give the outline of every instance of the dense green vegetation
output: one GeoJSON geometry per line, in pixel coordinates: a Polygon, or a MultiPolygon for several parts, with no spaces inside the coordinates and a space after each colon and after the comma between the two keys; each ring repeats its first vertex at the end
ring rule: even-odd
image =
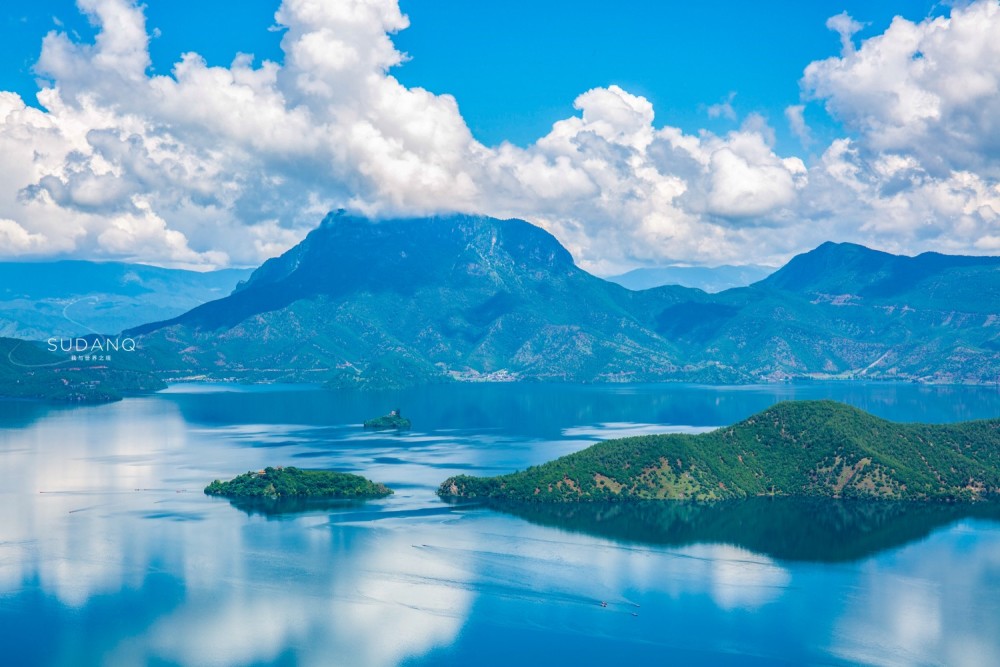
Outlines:
{"type": "Polygon", "coordinates": [[[335,387],[388,388],[458,379],[473,381],[540,380],[582,382],[686,381],[716,383],[773,381],[796,377],[908,379],[947,383],[994,383],[1000,376],[1000,258],[947,256],[930,253],[904,258],[849,244],[827,244],[797,257],[762,282],[716,294],[671,285],[635,292],[583,272],[554,237],[527,222],[466,216],[375,222],[332,214],[298,246],[264,264],[232,295],[203,305],[173,320],[136,328],[153,366],[164,376],[320,383],[335,387]]]}
{"type": "Polygon", "coordinates": [[[379,429],[392,429],[403,430],[411,428],[411,423],[409,419],[402,417],[398,409],[390,412],[390,414],[367,420],[363,424],[364,428],[379,429]]]}
{"type": "Polygon", "coordinates": [[[164,388],[164,382],[144,368],[142,360],[125,353],[113,355],[113,361],[72,361],[69,354],[49,352],[42,344],[7,338],[0,338],[0,398],[24,398],[71,402],[105,402],[119,400],[125,396],[155,391],[164,388]]]}
{"type": "Polygon", "coordinates": [[[294,467],[268,467],[261,471],[242,474],[227,482],[215,480],[204,489],[205,494],[235,498],[264,498],[269,499],[304,498],[377,498],[391,495],[393,491],[381,483],[376,483],[358,475],[324,470],[305,470],[294,467]]]}
{"type": "Polygon", "coordinates": [[[586,500],[688,499],[708,501],[769,495],[891,499],[973,501],[1000,495],[1000,419],[940,425],[892,423],[834,401],[798,401],[780,403],[733,426],[698,435],[675,434],[632,437],[599,443],[584,450],[521,472],[487,478],[460,475],[444,481],[437,492],[444,497],[501,499],[526,502],[564,502],[586,500]]]}

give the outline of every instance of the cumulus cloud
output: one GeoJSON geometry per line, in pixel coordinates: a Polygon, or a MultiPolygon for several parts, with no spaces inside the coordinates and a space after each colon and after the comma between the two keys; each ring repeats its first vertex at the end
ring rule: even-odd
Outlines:
{"type": "Polygon", "coordinates": [[[843,56],[813,63],[806,68],[803,84],[810,97],[823,101],[830,113],[843,121],[871,150],[911,154],[936,176],[964,168],[996,179],[1000,174],[996,159],[1000,151],[1000,3],[990,0],[951,10],[951,15],[913,23],[898,16],[884,33],[864,41],[859,49],[846,52],[843,56]]]}
{"type": "Polygon", "coordinates": [[[13,93],[0,96],[0,140],[7,149],[0,170],[11,177],[0,196],[0,216],[11,222],[0,252],[17,255],[26,251],[134,258],[184,265],[253,264],[295,242],[330,208],[344,207],[375,216],[461,211],[525,217],[555,231],[585,265],[611,265],[670,256],[706,260],[738,253],[731,219],[769,214],[792,199],[795,178],[756,130],[744,129],[725,137],[687,135],[672,127],[655,127],[651,102],[615,86],[584,91],[575,102],[579,115],[560,121],[532,146],[487,148],[473,138],[453,97],[402,86],[389,71],[407,59],[392,44],[391,35],[409,24],[395,0],[348,0],[332,3],[284,0],[275,17],[283,28],[284,63],[254,63],[249,56],[239,56],[230,67],[208,67],[198,54],[186,53],[168,76],[149,76],[148,35],[142,8],[126,0],[82,0],[79,4],[100,29],[94,44],[82,44],[57,31],[46,36],[36,71],[52,84],[38,95],[44,110],[28,107],[13,93]]]}
{"type": "Polygon", "coordinates": [[[799,104],[797,105],[789,105],[784,111],[786,119],[792,132],[799,140],[805,148],[812,144],[812,134],[804,116],[805,105],[799,104]]]}
{"type": "MultiPolygon", "coordinates": [[[[829,213],[837,206],[853,209],[864,234],[886,245],[904,249],[940,248],[957,252],[991,252],[998,234],[1000,130],[1000,7],[996,0],[981,0],[963,7],[954,7],[948,17],[931,18],[915,23],[897,16],[885,32],[865,40],[857,49],[846,49],[842,56],[812,63],[806,68],[802,82],[808,97],[823,102],[830,113],[843,122],[852,135],[833,143],[815,169],[829,178],[816,179],[837,186],[828,198],[843,186],[857,197],[852,203],[847,196],[830,202],[829,213]]],[[[841,35],[849,18],[838,17],[841,35]]]]}
{"type": "Polygon", "coordinates": [[[43,234],[30,233],[13,220],[0,218],[0,247],[10,252],[22,254],[29,254],[45,247],[47,240],[43,234]]]}
{"type": "MultiPolygon", "coordinates": [[[[409,25],[396,0],[283,0],[275,18],[283,30],[283,63],[262,62],[240,54],[229,67],[209,67],[197,53],[186,53],[168,75],[151,75],[144,10],[131,0],[78,0],[99,30],[93,45],[55,31],[46,36],[36,70],[50,84],[38,94],[42,110],[26,106],[16,94],[0,92],[0,253],[124,258],[184,266],[255,264],[299,240],[327,210],[341,207],[374,216],[467,212],[523,217],[551,230],[587,269],[610,272],[637,265],[680,260],[691,263],[774,262],[830,238],[916,251],[937,243],[959,250],[985,253],[996,245],[996,145],[998,12],[995,0],[953,9],[950,18],[913,23],[897,18],[885,33],[854,45],[859,24],[844,13],[827,23],[842,36],[842,55],[809,65],[802,81],[807,102],[819,102],[844,123],[849,134],[830,145],[812,164],[776,151],[773,131],[764,117],[751,113],[732,133],[690,133],[656,121],[652,103],[615,85],[580,92],[575,111],[528,147],[483,145],[471,134],[455,98],[401,85],[391,72],[408,58],[394,47],[391,36],[409,25]]],[[[785,115],[794,132],[807,139],[803,105],[791,105],[785,115]]],[[[708,113],[736,121],[731,95],[708,113]]]]}

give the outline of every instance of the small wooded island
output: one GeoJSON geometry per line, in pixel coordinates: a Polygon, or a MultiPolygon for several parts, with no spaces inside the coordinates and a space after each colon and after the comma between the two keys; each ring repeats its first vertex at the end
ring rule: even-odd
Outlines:
{"type": "Polygon", "coordinates": [[[393,494],[392,490],[384,485],[354,474],[322,470],[305,470],[294,467],[268,467],[260,471],[242,474],[227,482],[215,480],[204,489],[205,494],[233,498],[257,498],[274,500],[292,498],[340,498],[349,499],[380,498],[393,494]]]}
{"type": "Polygon", "coordinates": [[[369,429],[389,430],[387,429],[405,430],[411,428],[411,423],[409,419],[402,417],[398,409],[394,409],[387,415],[367,420],[363,424],[364,428],[369,429]]]}
{"type": "Polygon", "coordinates": [[[493,477],[453,476],[441,484],[437,493],[444,498],[471,498],[521,502],[561,502],[607,500],[717,500],[771,495],[904,500],[974,501],[1000,498],[1000,419],[947,424],[903,424],[886,421],[853,407],[832,401],[795,401],[780,403],[737,424],[699,435],[677,434],[641,436],[606,441],[548,463],[519,472],[493,477]]]}

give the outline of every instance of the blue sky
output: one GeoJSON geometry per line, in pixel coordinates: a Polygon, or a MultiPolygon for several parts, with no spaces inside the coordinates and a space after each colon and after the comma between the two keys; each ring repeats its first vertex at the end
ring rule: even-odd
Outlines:
{"type": "MultiPolygon", "coordinates": [[[[807,63],[838,53],[838,36],[824,25],[828,17],[846,11],[864,25],[858,38],[883,31],[897,14],[915,21],[948,9],[930,0],[812,0],[808,1],[764,0],[752,3],[721,0],[694,2],[626,0],[610,3],[605,0],[509,0],[499,3],[458,0],[402,0],[400,4],[412,25],[393,37],[396,45],[412,59],[392,72],[403,84],[454,95],[469,126],[479,140],[491,146],[505,140],[524,146],[546,133],[554,122],[571,114],[574,97],[591,87],[615,84],[649,99],[657,110],[657,124],[670,123],[693,133],[703,128],[721,133],[733,128],[735,121],[707,115],[707,107],[729,100],[739,117],[755,110],[771,120],[782,148],[795,141],[783,119],[784,107],[799,102],[799,79],[807,63]]],[[[277,0],[240,0],[237,12],[231,3],[200,0],[145,0],[149,27],[160,32],[150,43],[153,71],[166,74],[185,51],[197,51],[212,65],[229,65],[237,52],[253,53],[258,59],[283,60],[279,32],[272,30],[277,0]]],[[[72,0],[5,0],[3,7],[4,40],[0,41],[0,89],[14,90],[30,101],[38,87],[32,70],[44,35],[55,28],[76,31],[84,40],[92,40],[95,31],[72,0]]],[[[812,126],[824,137],[833,122],[817,104],[805,111],[812,126]]]]}
{"type": "Polygon", "coordinates": [[[238,3],[191,0],[5,0],[0,18],[0,257],[70,257],[130,260],[195,268],[254,265],[294,245],[332,208],[379,218],[460,212],[527,219],[556,235],[583,268],[608,275],[640,266],[780,263],[825,241],[850,241],[897,253],[1000,254],[1000,152],[994,120],[1000,116],[1000,0],[936,3],[923,0],[703,2],[388,0],[244,0],[238,3]]]}
{"type": "MultiPolygon", "coordinates": [[[[765,0],[754,2],[711,1],[697,2],[622,0],[611,2],[599,0],[558,1],[512,0],[501,3],[468,2],[463,0],[404,1],[400,4],[411,17],[412,27],[400,34],[396,44],[414,57],[397,75],[404,83],[455,94],[475,134],[489,144],[505,139],[524,144],[546,133],[553,122],[570,114],[574,97],[582,90],[615,84],[649,99],[657,110],[657,119],[692,132],[705,128],[720,132],[731,128],[732,121],[708,118],[706,108],[736,93],[731,106],[741,115],[756,110],[772,118],[783,140],[789,138],[781,121],[785,106],[799,102],[798,81],[807,63],[838,53],[838,37],[824,26],[828,17],[846,11],[868,26],[867,33],[884,30],[896,13],[920,20],[936,3],[870,1],[852,2],[765,0]]],[[[811,119],[821,123],[822,114],[811,114],[811,119]]]]}

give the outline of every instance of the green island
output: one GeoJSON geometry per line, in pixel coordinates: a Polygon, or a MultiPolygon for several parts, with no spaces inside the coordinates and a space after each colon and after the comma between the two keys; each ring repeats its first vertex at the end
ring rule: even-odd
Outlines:
{"type": "Polygon", "coordinates": [[[279,467],[266,467],[260,471],[248,471],[227,482],[215,480],[204,489],[205,494],[230,498],[256,498],[276,500],[295,498],[342,498],[346,499],[379,498],[393,494],[392,490],[384,485],[354,474],[322,470],[305,470],[294,467],[279,467]]]}
{"type": "Polygon", "coordinates": [[[411,428],[411,423],[409,419],[402,417],[398,409],[394,409],[387,415],[367,420],[363,424],[364,428],[379,429],[391,429],[403,430],[411,428]]]}
{"type": "Polygon", "coordinates": [[[674,434],[631,437],[601,442],[576,453],[519,472],[493,477],[453,476],[441,484],[437,493],[444,498],[552,503],[557,502],[643,500],[686,500],[709,501],[764,496],[816,497],[903,500],[977,501],[1000,497],[1000,419],[944,424],[901,424],[884,420],[853,407],[832,401],[793,401],[780,403],[737,424],[701,434],[674,434]]]}

